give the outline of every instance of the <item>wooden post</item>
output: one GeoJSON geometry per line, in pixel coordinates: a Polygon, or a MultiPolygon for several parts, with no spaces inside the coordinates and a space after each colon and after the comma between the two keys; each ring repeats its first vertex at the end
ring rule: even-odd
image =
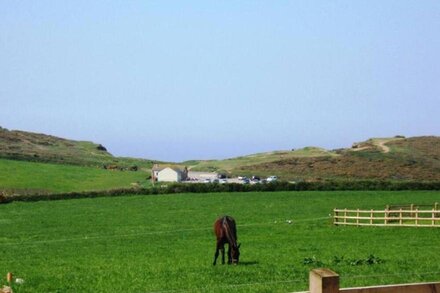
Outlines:
{"type": "Polygon", "coordinates": [[[433,207],[432,212],[432,226],[436,225],[435,224],[435,210],[433,207]]]}
{"type": "Polygon", "coordinates": [[[371,209],[370,216],[370,223],[372,226],[373,222],[373,209],[371,209]]]}
{"type": "Polygon", "coordinates": [[[402,213],[402,208],[400,208],[399,217],[399,224],[402,225],[403,224],[402,213]]]}
{"type": "Polygon", "coordinates": [[[387,224],[388,222],[388,210],[387,208],[384,212],[384,224],[387,224]]]}
{"type": "Polygon", "coordinates": [[[309,287],[310,293],[339,293],[339,275],[332,271],[328,269],[324,268],[316,269],[310,271],[309,278],[309,287]]]}
{"type": "Polygon", "coordinates": [[[418,209],[416,209],[415,212],[415,226],[418,226],[418,209]]]}
{"type": "Polygon", "coordinates": [[[344,224],[346,224],[347,220],[347,209],[345,209],[344,212],[344,224]]]}
{"type": "Polygon", "coordinates": [[[338,219],[339,214],[337,210],[336,211],[336,207],[334,210],[334,225],[338,225],[338,223],[339,217],[338,219]]]}
{"type": "Polygon", "coordinates": [[[8,283],[11,283],[13,278],[13,276],[11,272],[8,272],[6,276],[6,279],[8,283]]]}
{"type": "Polygon", "coordinates": [[[356,217],[356,223],[358,227],[359,225],[359,209],[357,209],[357,217],[356,215],[357,219],[356,217]]]}

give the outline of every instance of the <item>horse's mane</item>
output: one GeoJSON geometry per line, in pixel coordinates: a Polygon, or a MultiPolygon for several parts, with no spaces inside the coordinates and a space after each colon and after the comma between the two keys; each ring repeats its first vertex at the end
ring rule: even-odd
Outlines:
{"type": "Polygon", "coordinates": [[[225,230],[226,237],[229,243],[233,245],[233,247],[237,247],[236,230],[235,223],[233,219],[227,216],[224,216],[222,220],[222,225],[224,228],[224,232],[225,230]],[[232,223],[232,228],[231,226],[232,223]]]}

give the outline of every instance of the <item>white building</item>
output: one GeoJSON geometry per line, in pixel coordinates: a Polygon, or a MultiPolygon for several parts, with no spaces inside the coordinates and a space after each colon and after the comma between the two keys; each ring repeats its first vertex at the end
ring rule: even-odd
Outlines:
{"type": "Polygon", "coordinates": [[[204,172],[192,171],[188,171],[188,178],[198,181],[202,181],[206,179],[213,180],[219,178],[219,174],[214,172],[204,172]]]}
{"type": "Polygon", "coordinates": [[[186,168],[182,169],[181,169],[177,167],[166,167],[160,168],[159,166],[155,165],[152,170],[152,179],[153,181],[164,182],[180,182],[187,179],[187,176],[188,172],[186,168]]]}

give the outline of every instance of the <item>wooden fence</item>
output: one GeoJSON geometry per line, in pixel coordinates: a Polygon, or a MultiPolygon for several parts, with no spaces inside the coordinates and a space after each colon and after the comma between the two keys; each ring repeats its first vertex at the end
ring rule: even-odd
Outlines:
{"type": "Polygon", "coordinates": [[[408,284],[388,285],[352,288],[339,288],[339,275],[328,269],[322,268],[324,269],[316,269],[311,271],[309,277],[309,291],[300,293],[374,293],[427,293],[440,292],[440,282],[426,283],[416,283],[408,284]]]}
{"type": "Polygon", "coordinates": [[[429,210],[419,210],[417,206],[415,209],[411,208],[407,208],[376,210],[362,210],[358,209],[354,210],[344,209],[334,209],[333,223],[336,225],[370,226],[394,226],[417,227],[440,227],[440,211],[437,204],[435,207],[429,210]]]}

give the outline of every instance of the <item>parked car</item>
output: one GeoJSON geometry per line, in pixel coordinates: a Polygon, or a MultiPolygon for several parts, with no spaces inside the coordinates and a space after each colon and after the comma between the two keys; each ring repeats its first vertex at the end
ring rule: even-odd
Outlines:
{"type": "Polygon", "coordinates": [[[219,179],[216,178],[212,180],[212,183],[219,183],[219,179]]]}
{"type": "Polygon", "coordinates": [[[207,179],[205,179],[204,178],[203,183],[211,183],[211,181],[208,177],[207,179]]]}
{"type": "Polygon", "coordinates": [[[258,176],[255,176],[255,175],[251,177],[252,180],[255,181],[253,180],[258,180],[258,181],[262,179],[258,176]]]}
{"type": "Polygon", "coordinates": [[[274,182],[278,180],[278,177],[276,176],[270,176],[265,180],[268,182],[274,182]]]}
{"type": "Polygon", "coordinates": [[[242,178],[242,183],[245,184],[249,184],[250,182],[251,181],[247,178],[245,176],[243,180],[242,178]]]}
{"type": "Polygon", "coordinates": [[[219,179],[219,183],[222,184],[223,184],[227,183],[227,179],[219,179]]]}

